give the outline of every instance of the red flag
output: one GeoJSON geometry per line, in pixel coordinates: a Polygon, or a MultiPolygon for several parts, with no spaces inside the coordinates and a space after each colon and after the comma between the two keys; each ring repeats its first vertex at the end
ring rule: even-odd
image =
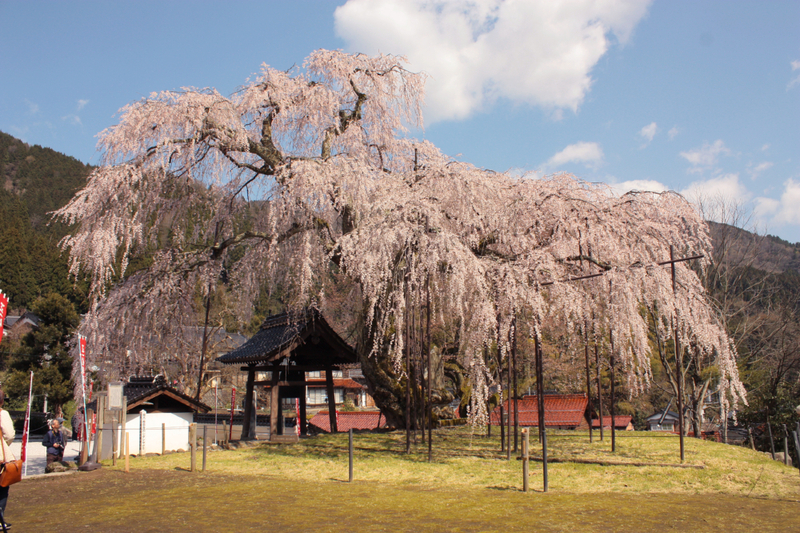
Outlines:
{"type": "Polygon", "coordinates": [[[2,340],[3,334],[3,325],[7,314],[8,302],[8,297],[0,291],[0,341],[2,340]]]}

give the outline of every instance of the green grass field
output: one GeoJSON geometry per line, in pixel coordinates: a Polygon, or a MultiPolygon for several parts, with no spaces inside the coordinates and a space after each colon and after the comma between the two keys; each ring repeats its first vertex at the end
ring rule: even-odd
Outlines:
{"type": "MultiPolygon", "coordinates": [[[[96,472],[28,480],[12,487],[7,517],[19,532],[48,526],[83,527],[101,531],[365,531],[752,531],[800,531],[800,473],[753,450],[686,438],[686,465],[679,467],[678,438],[644,432],[618,433],[616,453],[610,451],[610,441],[588,443],[588,435],[557,431],[549,436],[549,455],[555,462],[549,465],[549,493],[542,493],[542,462],[531,462],[530,493],[522,492],[522,462],[500,453],[498,439],[471,434],[467,428],[448,428],[434,432],[433,461],[427,462],[427,446],[418,441],[409,456],[405,454],[405,433],[355,434],[354,483],[348,483],[347,434],[329,435],[306,439],[295,445],[261,444],[254,448],[209,452],[206,472],[191,473],[189,453],[131,459],[131,473],[124,473],[121,461],[96,472]]],[[[541,456],[535,437],[531,443],[533,456],[541,456]]]]}

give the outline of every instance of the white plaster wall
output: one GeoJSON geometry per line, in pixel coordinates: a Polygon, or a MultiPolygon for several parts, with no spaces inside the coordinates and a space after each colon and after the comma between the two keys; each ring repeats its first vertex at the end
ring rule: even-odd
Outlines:
{"type": "MultiPolygon", "coordinates": [[[[130,443],[130,454],[137,455],[147,453],[162,453],[162,423],[165,427],[166,439],[164,450],[173,451],[180,449],[189,450],[189,426],[193,421],[193,413],[146,413],[144,417],[146,425],[145,430],[145,449],[140,451],[140,434],[141,414],[127,414],[124,430],[121,426],[117,428],[117,442],[122,444],[125,440],[125,431],[129,433],[130,443]]],[[[110,459],[112,452],[112,444],[111,440],[112,424],[109,416],[104,428],[102,459],[110,459]]],[[[120,444],[117,450],[121,450],[120,444]]]]}

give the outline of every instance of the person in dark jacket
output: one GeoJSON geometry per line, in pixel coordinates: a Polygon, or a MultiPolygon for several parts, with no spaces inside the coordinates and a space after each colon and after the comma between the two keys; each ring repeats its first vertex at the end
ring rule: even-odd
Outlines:
{"type": "Polygon", "coordinates": [[[67,438],[62,430],[61,432],[61,423],[57,420],[53,420],[50,431],[48,431],[43,440],[43,445],[47,447],[47,465],[57,461],[59,462],[63,460],[63,456],[67,438]]]}

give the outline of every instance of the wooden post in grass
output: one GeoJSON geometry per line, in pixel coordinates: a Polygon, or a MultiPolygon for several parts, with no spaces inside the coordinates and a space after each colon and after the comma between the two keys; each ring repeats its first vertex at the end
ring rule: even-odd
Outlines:
{"type": "Polygon", "coordinates": [[[126,430],[125,435],[124,453],[125,459],[125,471],[126,473],[130,472],[130,462],[129,458],[130,446],[130,435],[126,430]]]}
{"type": "Polygon", "coordinates": [[[775,449],[773,436],[769,419],[769,417],[767,417],[767,425],[770,444],[771,456],[774,461],[775,458],[775,449]]]}
{"type": "Polygon", "coordinates": [[[162,441],[162,447],[161,456],[165,455],[166,447],[166,432],[165,423],[162,423],[161,433],[162,441]]]}
{"type": "Polygon", "coordinates": [[[349,430],[349,444],[348,448],[349,458],[349,482],[353,482],[353,430],[351,427],[349,430]]]}
{"type": "Polygon", "coordinates": [[[748,425],[747,431],[750,444],[752,450],[755,450],[754,440],[751,427],[749,426],[748,425]]]}
{"type": "Polygon", "coordinates": [[[207,451],[207,425],[204,425],[203,432],[203,447],[202,466],[202,470],[204,473],[206,469],[207,451]]]}
{"type": "Polygon", "coordinates": [[[529,428],[522,428],[522,450],[523,472],[523,492],[529,492],[529,428]]]}
{"type": "Polygon", "coordinates": [[[189,435],[190,457],[190,471],[195,473],[196,469],[196,424],[192,423],[189,427],[189,435]]]}
{"type": "Polygon", "coordinates": [[[548,464],[547,441],[547,437],[546,428],[541,432],[543,447],[542,446],[543,454],[543,491],[547,493],[549,484],[548,475],[548,464]]]}
{"type": "Polygon", "coordinates": [[[111,434],[112,443],[111,441],[112,462],[112,466],[116,466],[117,456],[117,442],[118,438],[117,431],[117,421],[115,416],[112,416],[112,420],[111,425],[112,429],[111,434]]]}
{"type": "Polygon", "coordinates": [[[95,462],[100,464],[102,458],[104,418],[105,404],[106,404],[105,395],[101,393],[97,395],[97,429],[95,449],[95,462]]]}
{"type": "Polygon", "coordinates": [[[793,435],[795,447],[796,453],[797,451],[798,461],[798,467],[800,470],[800,432],[796,431],[792,431],[793,435]]]}
{"type": "Polygon", "coordinates": [[[227,421],[223,420],[222,422],[223,426],[222,433],[222,443],[223,445],[227,444],[229,436],[227,428],[227,421]]]}

